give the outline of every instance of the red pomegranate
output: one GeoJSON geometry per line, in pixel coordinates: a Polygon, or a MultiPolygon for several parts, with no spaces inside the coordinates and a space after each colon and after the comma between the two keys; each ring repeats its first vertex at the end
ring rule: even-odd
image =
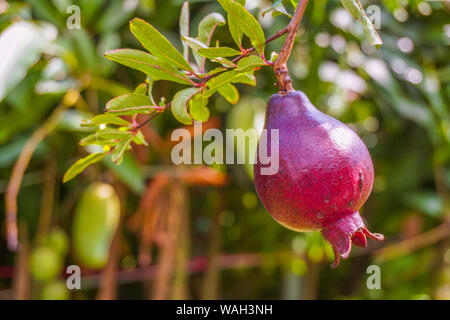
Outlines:
{"type": "MultiPolygon", "coordinates": [[[[362,221],[359,210],[369,196],[373,185],[374,171],[370,155],[365,145],[355,132],[339,121],[321,112],[314,107],[304,93],[299,91],[291,91],[284,95],[276,94],[271,97],[266,113],[265,126],[268,135],[267,144],[267,151],[270,155],[273,149],[275,153],[277,149],[271,147],[271,129],[278,129],[279,139],[279,168],[275,174],[265,175],[261,173],[261,168],[268,167],[260,162],[259,155],[254,168],[256,190],[263,204],[274,219],[287,228],[297,231],[320,231],[333,248],[335,255],[335,260],[331,267],[335,268],[340,264],[340,257],[345,259],[350,255],[352,241],[357,246],[366,247],[367,243],[366,236],[373,240],[380,241],[384,239],[383,235],[369,232],[362,221]]],[[[262,146],[258,144],[258,154],[262,146]]]]}

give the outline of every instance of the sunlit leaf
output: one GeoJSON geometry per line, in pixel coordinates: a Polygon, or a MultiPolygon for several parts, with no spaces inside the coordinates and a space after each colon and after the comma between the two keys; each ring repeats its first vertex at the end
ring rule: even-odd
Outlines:
{"type": "MultiPolygon", "coordinates": [[[[202,43],[198,40],[194,38],[186,37],[183,36],[183,38],[188,45],[193,49],[194,56],[196,59],[197,63],[201,65],[202,64],[202,60],[200,56],[196,56],[195,53],[196,53],[200,50],[205,49],[209,49],[206,45],[202,43]]],[[[212,61],[220,63],[224,66],[227,67],[232,68],[236,67],[236,65],[230,61],[225,58],[219,57],[215,58],[211,58],[212,61]]]]}
{"type": "Polygon", "coordinates": [[[239,92],[236,88],[235,86],[230,83],[229,83],[222,86],[218,89],[218,91],[229,103],[234,104],[238,102],[239,100],[239,92]]]}
{"type": "Polygon", "coordinates": [[[371,46],[379,47],[383,43],[375,28],[370,20],[367,16],[359,0],[341,0],[341,2],[344,7],[354,18],[359,19],[362,25],[368,41],[371,46]]]}
{"type": "Polygon", "coordinates": [[[87,136],[79,141],[79,145],[114,145],[120,140],[132,135],[132,132],[127,131],[123,131],[116,129],[111,129],[107,128],[96,132],[87,136]]]}
{"type": "Polygon", "coordinates": [[[115,147],[112,153],[112,158],[111,158],[114,163],[119,164],[122,162],[124,153],[130,146],[131,141],[133,140],[133,136],[129,136],[119,141],[115,147]]]}
{"type": "Polygon", "coordinates": [[[188,62],[184,58],[182,54],[176,50],[176,49],[163,35],[150,24],[139,18],[136,18],[131,21],[130,28],[133,34],[150,53],[164,61],[178,68],[193,72],[193,71],[188,62]]]}
{"type": "Polygon", "coordinates": [[[102,114],[94,117],[88,120],[82,120],[81,125],[82,126],[97,126],[101,124],[110,124],[122,126],[127,126],[131,123],[117,116],[112,115],[108,114],[102,114]]]}
{"type": "Polygon", "coordinates": [[[203,94],[207,97],[209,97],[210,96],[222,86],[226,84],[231,83],[235,80],[239,78],[242,74],[240,71],[236,70],[232,70],[223,73],[216,77],[208,81],[207,84],[209,89],[203,94]]]}
{"type": "MultiPolygon", "coordinates": [[[[189,1],[185,1],[182,6],[179,21],[180,36],[189,36],[189,28],[190,18],[189,5],[189,1]]],[[[183,54],[186,60],[188,61],[189,53],[187,44],[184,43],[184,40],[183,42],[183,54]]]]}
{"type": "Polygon", "coordinates": [[[253,70],[253,69],[267,64],[265,62],[261,57],[253,55],[244,58],[238,62],[237,67],[241,72],[249,71],[253,70]]]}
{"type": "Polygon", "coordinates": [[[139,113],[150,113],[154,111],[159,109],[159,106],[155,106],[151,100],[149,96],[141,94],[130,93],[115,98],[109,101],[106,105],[106,112],[110,112],[116,115],[131,115],[139,113]]]}
{"type": "Polygon", "coordinates": [[[207,107],[208,102],[208,98],[203,95],[197,95],[199,96],[191,100],[190,105],[189,111],[194,120],[203,122],[208,120],[210,115],[209,109],[207,107]]]}
{"type": "Polygon", "coordinates": [[[227,13],[232,16],[234,20],[238,23],[240,28],[245,35],[251,40],[252,44],[261,55],[263,55],[265,44],[265,38],[264,33],[258,21],[246,10],[244,6],[232,0],[218,0],[219,2],[227,13]]]}
{"type": "Polygon", "coordinates": [[[212,59],[220,57],[229,57],[236,56],[241,54],[241,52],[231,48],[223,47],[212,47],[210,48],[202,48],[198,50],[198,53],[204,57],[209,58],[207,59],[212,59]]]}
{"type": "Polygon", "coordinates": [[[200,21],[198,28],[198,40],[204,43],[209,47],[210,41],[215,30],[218,26],[221,26],[226,24],[226,22],[224,18],[221,14],[217,13],[214,12],[207,15],[200,21]]]}
{"type": "Polygon", "coordinates": [[[155,80],[167,80],[183,84],[192,84],[183,73],[148,53],[139,50],[129,49],[117,49],[108,51],[105,53],[105,57],[111,60],[143,72],[155,80]]]}
{"type": "Polygon", "coordinates": [[[193,88],[189,88],[177,92],[172,101],[171,109],[174,116],[181,123],[189,125],[192,124],[192,118],[188,111],[188,102],[199,89],[193,88]]]}

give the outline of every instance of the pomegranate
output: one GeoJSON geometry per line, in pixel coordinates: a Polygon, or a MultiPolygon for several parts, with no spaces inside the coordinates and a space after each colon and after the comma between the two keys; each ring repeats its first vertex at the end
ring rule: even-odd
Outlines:
{"type": "Polygon", "coordinates": [[[299,91],[290,91],[285,94],[276,94],[271,97],[266,113],[265,126],[267,130],[267,150],[269,154],[277,148],[271,148],[271,129],[278,129],[279,139],[279,167],[277,173],[270,175],[261,175],[261,168],[265,167],[258,158],[254,167],[255,184],[258,195],[264,206],[274,219],[287,228],[300,232],[313,231],[320,231],[333,248],[336,260],[330,267],[335,268],[340,264],[340,257],[345,259],[350,255],[352,241],[357,246],[366,247],[367,243],[366,236],[373,240],[380,241],[384,239],[383,235],[369,232],[361,218],[359,210],[369,196],[373,185],[374,171],[370,155],[365,145],[355,132],[339,121],[321,112],[314,107],[304,93],[299,91]]]}

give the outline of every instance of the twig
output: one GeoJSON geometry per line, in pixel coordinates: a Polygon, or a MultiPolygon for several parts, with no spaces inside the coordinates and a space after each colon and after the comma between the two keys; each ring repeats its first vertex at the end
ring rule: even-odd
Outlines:
{"type": "Polygon", "coordinates": [[[50,116],[32,135],[23,148],[20,155],[13,168],[7,190],[5,196],[6,216],[6,227],[8,248],[13,251],[17,250],[18,244],[17,215],[17,198],[23,177],[33,154],[39,143],[53,131],[68,108],[75,104],[78,100],[80,94],[76,91],[68,91],[64,97],[62,102],[53,112],[50,116]]]}
{"type": "Polygon", "coordinates": [[[413,237],[392,245],[387,246],[375,251],[374,253],[378,262],[394,259],[412,252],[421,248],[426,247],[434,243],[446,238],[450,237],[450,222],[444,222],[439,226],[433,229],[413,237]]]}
{"type": "Polygon", "coordinates": [[[301,0],[298,4],[295,12],[287,28],[287,36],[283,47],[279,54],[277,59],[274,63],[273,67],[281,94],[285,94],[288,92],[293,90],[292,86],[291,81],[288,74],[287,61],[291,53],[295,39],[298,28],[308,2],[308,0],[301,0]]]}

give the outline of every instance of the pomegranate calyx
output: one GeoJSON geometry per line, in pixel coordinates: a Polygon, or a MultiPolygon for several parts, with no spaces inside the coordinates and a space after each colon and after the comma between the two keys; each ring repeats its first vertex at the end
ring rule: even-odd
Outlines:
{"type": "Polygon", "coordinates": [[[346,259],[349,255],[352,247],[352,241],[355,245],[363,248],[367,246],[367,241],[366,236],[370,239],[377,241],[382,241],[385,237],[381,234],[369,232],[364,224],[358,211],[356,212],[342,216],[326,225],[322,230],[322,234],[332,247],[335,255],[335,260],[331,266],[331,268],[336,268],[340,263],[340,258],[346,259]]]}

